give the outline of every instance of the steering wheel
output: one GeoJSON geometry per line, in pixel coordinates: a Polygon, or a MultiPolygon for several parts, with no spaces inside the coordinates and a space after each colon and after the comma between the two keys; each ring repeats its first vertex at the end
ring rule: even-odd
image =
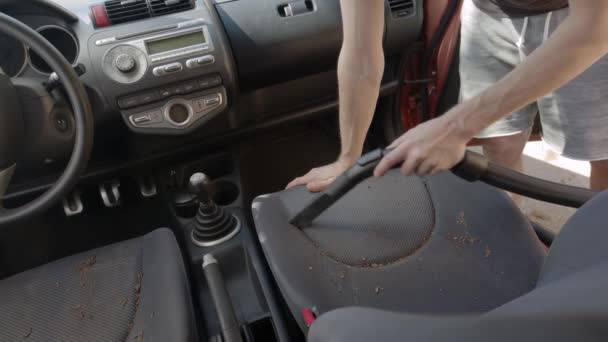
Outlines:
{"type": "MultiPolygon", "coordinates": [[[[0,32],[17,39],[35,51],[40,57],[46,61],[62,82],[72,107],[75,124],[75,138],[71,157],[64,171],[54,185],[38,198],[20,207],[12,209],[4,209],[0,204],[0,227],[7,224],[17,222],[42,212],[61,201],[76,183],[84,170],[90,157],[93,141],[93,118],[91,106],[84,87],[70,64],[56,48],[34,30],[17,20],[0,12],[0,32]]],[[[21,155],[23,144],[28,142],[23,141],[24,121],[19,92],[13,83],[12,79],[0,72],[0,203],[12,176],[15,166],[21,155]]],[[[36,101],[36,99],[29,98],[23,101],[36,101]]]]}

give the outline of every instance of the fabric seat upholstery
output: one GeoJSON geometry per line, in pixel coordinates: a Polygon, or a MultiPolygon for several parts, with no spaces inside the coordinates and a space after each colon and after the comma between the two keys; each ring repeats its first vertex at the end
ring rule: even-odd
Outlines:
{"type": "Polygon", "coordinates": [[[534,290],[483,315],[460,317],[432,317],[383,311],[375,309],[354,307],[339,309],[322,316],[312,326],[309,336],[309,342],[354,342],[378,340],[390,342],[420,341],[424,342],[463,341],[469,342],[484,341],[520,341],[524,342],[553,341],[606,341],[608,337],[608,327],[605,322],[608,318],[608,252],[604,245],[608,234],[606,224],[608,217],[608,191],[592,200],[576,212],[563,228],[551,248],[537,286],[534,290]]]}
{"type": "Polygon", "coordinates": [[[303,309],[314,308],[319,315],[334,309],[356,305],[403,312],[432,313],[436,314],[486,312],[533,289],[546,254],[526,219],[504,193],[481,183],[468,183],[449,173],[426,178],[405,177],[395,170],[380,179],[371,178],[358,185],[313,222],[312,227],[301,230],[289,224],[288,220],[314,196],[301,187],[257,198],[253,204],[254,219],[259,238],[273,274],[290,309],[302,329],[307,329],[300,314],[303,309]]]}
{"type": "Polygon", "coordinates": [[[167,229],[159,229],[142,237],[103,247],[58,260],[0,281],[0,341],[177,341],[194,341],[196,336],[193,310],[189,287],[182,257],[173,233],[167,229]]]}

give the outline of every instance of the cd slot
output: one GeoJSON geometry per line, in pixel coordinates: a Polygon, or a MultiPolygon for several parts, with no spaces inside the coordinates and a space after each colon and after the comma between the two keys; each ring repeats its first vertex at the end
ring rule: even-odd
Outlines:
{"type": "Polygon", "coordinates": [[[101,39],[96,41],[96,45],[99,46],[105,45],[116,42],[128,39],[136,38],[160,32],[191,27],[204,23],[204,20],[200,19],[195,19],[171,25],[164,26],[142,31],[101,39]]]}
{"type": "Polygon", "coordinates": [[[175,24],[174,25],[170,25],[152,29],[144,31],[133,33],[122,35],[116,37],[116,40],[122,40],[139,37],[142,36],[168,30],[177,29],[179,25],[175,24]]]}

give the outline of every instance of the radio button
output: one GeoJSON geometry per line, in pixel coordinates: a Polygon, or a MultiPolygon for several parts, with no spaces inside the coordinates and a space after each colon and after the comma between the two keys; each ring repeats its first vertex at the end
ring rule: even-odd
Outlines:
{"type": "Polygon", "coordinates": [[[129,97],[124,97],[119,99],[118,102],[119,107],[123,109],[128,108],[134,107],[140,104],[139,97],[137,96],[131,96],[129,97]]]}
{"type": "Polygon", "coordinates": [[[215,96],[205,99],[205,105],[208,107],[212,107],[217,105],[220,104],[221,100],[219,96],[220,95],[215,95],[215,96]]]}
{"type": "Polygon", "coordinates": [[[170,74],[182,71],[184,66],[180,63],[173,63],[167,65],[156,67],[153,70],[153,74],[158,77],[164,76],[170,74]]]}
{"type": "Polygon", "coordinates": [[[193,100],[192,102],[195,113],[200,113],[209,110],[222,104],[222,99],[221,94],[213,94],[204,97],[193,100]]]}
{"type": "Polygon", "coordinates": [[[178,85],[168,88],[172,96],[173,95],[177,95],[184,94],[187,92],[184,84],[179,84],[181,85],[178,85]]]}
{"type": "Polygon", "coordinates": [[[205,111],[206,107],[204,98],[200,98],[202,99],[197,99],[192,101],[194,110],[194,112],[199,113],[205,111]]]}
{"type": "Polygon", "coordinates": [[[198,90],[198,83],[194,81],[190,82],[188,82],[183,84],[183,88],[186,93],[190,93],[195,91],[198,90]]]}
{"type": "Polygon", "coordinates": [[[171,90],[168,88],[164,88],[166,89],[162,89],[159,91],[161,99],[162,98],[166,98],[172,95],[171,90]]]}
{"type": "Polygon", "coordinates": [[[142,124],[152,120],[150,115],[141,115],[133,118],[133,122],[136,124],[142,124]]]}
{"type": "Polygon", "coordinates": [[[198,80],[198,84],[201,89],[211,88],[211,83],[209,78],[204,78],[206,79],[202,79],[198,80]]]}
{"type": "Polygon", "coordinates": [[[126,54],[122,54],[118,55],[115,60],[115,64],[117,68],[120,72],[127,73],[133,71],[136,66],[136,62],[133,56],[126,54]]]}
{"type": "Polygon", "coordinates": [[[138,127],[143,126],[159,123],[163,121],[162,111],[158,110],[153,111],[141,114],[136,114],[129,117],[130,120],[133,125],[138,127]]]}
{"type": "Polygon", "coordinates": [[[211,64],[215,62],[215,60],[214,56],[210,55],[208,55],[201,57],[197,58],[197,63],[200,65],[204,65],[211,64]]]}
{"type": "Polygon", "coordinates": [[[151,91],[153,92],[149,92],[139,95],[139,100],[140,104],[145,104],[157,101],[160,99],[160,95],[159,95],[158,91],[151,91]]]}
{"type": "Polygon", "coordinates": [[[166,74],[164,68],[165,67],[155,67],[153,70],[153,74],[158,77],[163,76],[166,74]]]}
{"type": "Polygon", "coordinates": [[[210,86],[217,86],[221,84],[222,84],[222,78],[218,75],[210,78],[209,77],[210,86]]]}
{"type": "Polygon", "coordinates": [[[211,64],[215,62],[215,59],[213,55],[204,55],[206,56],[198,57],[187,60],[186,64],[187,68],[192,69],[211,64]]]}
{"type": "Polygon", "coordinates": [[[183,67],[181,63],[175,63],[171,64],[164,66],[164,70],[166,74],[171,73],[179,72],[183,70],[183,67]]]}

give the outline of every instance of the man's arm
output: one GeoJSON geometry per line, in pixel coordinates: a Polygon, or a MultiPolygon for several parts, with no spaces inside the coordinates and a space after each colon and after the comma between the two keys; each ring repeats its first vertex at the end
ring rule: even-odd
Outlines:
{"type": "Polygon", "coordinates": [[[320,191],[327,187],[338,176],[354,164],[361,155],[366,135],[372,120],[379,94],[379,90],[384,68],[383,40],[384,24],[384,0],[341,0],[341,6],[343,26],[343,42],[338,64],[339,102],[339,115],[341,139],[341,152],[337,161],[329,165],[312,170],[304,176],[296,179],[289,184],[288,188],[296,185],[307,184],[308,189],[312,191],[320,191]]]}
{"type": "Polygon", "coordinates": [[[391,145],[396,149],[382,161],[375,171],[376,176],[382,175],[394,165],[402,163],[401,171],[408,175],[414,173],[422,174],[433,173],[449,169],[462,159],[467,142],[481,130],[497,120],[517,110],[560,87],[583,72],[608,52],[608,0],[570,0],[570,16],[563,22],[547,41],[511,72],[498,82],[488,88],[478,96],[455,107],[443,116],[425,123],[404,134],[391,145]]]}
{"type": "Polygon", "coordinates": [[[340,157],[353,164],[360,157],[366,135],[372,120],[379,94],[380,84],[384,68],[384,58],[382,42],[384,27],[384,2],[377,0],[341,0],[344,36],[342,49],[338,62],[338,71],[340,110],[339,114],[342,150],[340,157]]]}

